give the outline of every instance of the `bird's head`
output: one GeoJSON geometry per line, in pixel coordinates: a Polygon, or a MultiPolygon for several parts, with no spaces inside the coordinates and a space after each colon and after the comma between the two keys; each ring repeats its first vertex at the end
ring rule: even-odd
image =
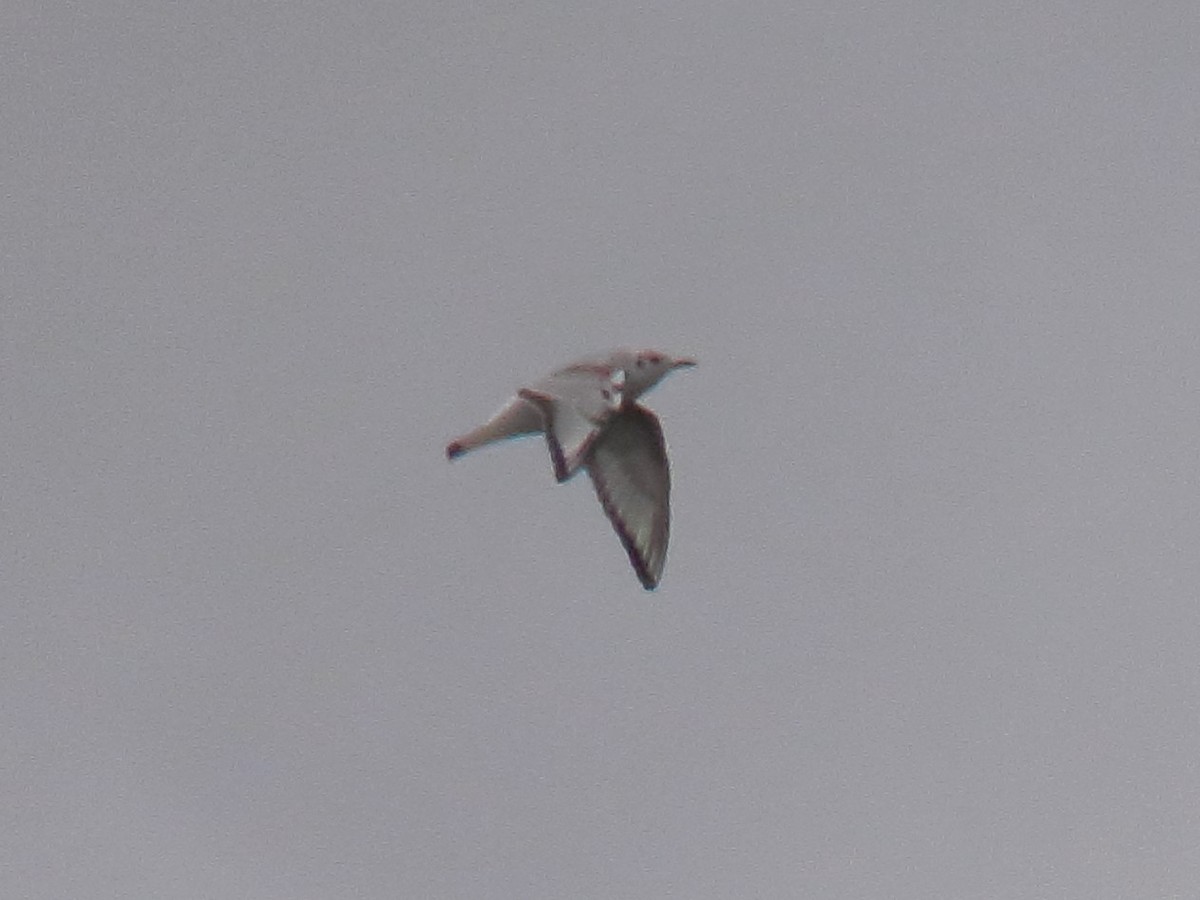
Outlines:
{"type": "Polygon", "coordinates": [[[623,350],[615,353],[614,367],[623,369],[625,376],[624,394],[627,398],[634,399],[654,386],[672,370],[696,365],[696,360],[686,357],[676,357],[654,350],[623,350]]]}

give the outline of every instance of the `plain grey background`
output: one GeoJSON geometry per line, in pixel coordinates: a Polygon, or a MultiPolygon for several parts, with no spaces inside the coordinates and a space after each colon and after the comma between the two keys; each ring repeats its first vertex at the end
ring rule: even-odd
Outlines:
{"type": "Polygon", "coordinates": [[[1200,332],[1200,14],[1193,3],[456,3],[17,3],[2,13],[0,572],[0,888],[12,898],[1187,898],[1200,891],[1200,523],[1196,514],[1200,332]],[[447,464],[444,442],[485,418],[520,385],[575,357],[626,343],[700,357],[646,398],[664,421],[675,474],[673,543],[662,588],[643,593],[584,478],[556,487],[540,441],[516,442],[447,464]]]}

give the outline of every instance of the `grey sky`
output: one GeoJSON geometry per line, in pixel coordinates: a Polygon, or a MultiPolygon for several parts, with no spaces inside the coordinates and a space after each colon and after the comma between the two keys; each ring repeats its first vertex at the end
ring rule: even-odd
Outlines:
{"type": "Polygon", "coordinates": [[[1200,235],[1200,17],[1190,4],[965,4],[621,3],[579,10],[560,3],[37,4],[18,0],[3,14],[0,203],[0,600],[0,887],[8,897],[1166,898],[1192,896],[1200,879],[1200,523],[1197,512],[1200,235]],[[674,474],[672,549],[659,591],[642,592],[584,478],[555,486],[544,446],[530,439],[445,463],[443,445],[556,364],[621,343],[695,355],[701,366],[646,398],[666,428],[674,474]]]}

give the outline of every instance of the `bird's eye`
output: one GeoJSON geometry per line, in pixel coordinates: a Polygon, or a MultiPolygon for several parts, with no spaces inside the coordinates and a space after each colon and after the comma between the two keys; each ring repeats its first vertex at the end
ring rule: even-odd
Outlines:
{"type": "Polygon", "coordinates": [[[640,357],[636,361],[637,367],[641,368],[645,366],[647,359],[640,357]]]}
{"type": "Polygon", "coordinates": [[[650,363],[657,365],[661,363],[663,358],[658,354],[654,354],[648,357],[650,363]]]}

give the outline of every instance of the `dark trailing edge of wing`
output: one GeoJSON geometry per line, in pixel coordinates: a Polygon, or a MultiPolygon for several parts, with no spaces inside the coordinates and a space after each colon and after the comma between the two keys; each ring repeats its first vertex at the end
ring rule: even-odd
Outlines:
{"type": "Polygon", "coordinates": [[[595,433],[582,442],[576,453],[574,460],[568,461],[556,433],[555,410],[555,399],[549,395],[532,389],[521,389],[518,393],[520,397],[534,404],[542,412],[546,439],[554,470],[556,480],[561,483],[569,479],[578,469],[581,463],[587,456],[595,440],[595,433]]]}
{"type": "Polygon", "coordinates": [[[612,502],[606,486],[601,478],[589,469],[598,497],[606,515],[613,527],[623,546],[631,564],[640,582],[646,590],[653,591],[658,585],[658,581],[648,567],[647,561],[643,558],[632,536],[625,527],[619,513],[612,502]]]}
{"type": "Polygon", "coordinates": [[[623,546],[634,570],[645,590],[654,590],[660,581],[669,537],[669,505],[670,477],[665,442],[657,417],[644,407],[634,404],[626,408],[610,422],[609,428],[599,438],[588,461],[587,468],[600,502],[623,546]],[[650,552],[645,557],[634,535],[627,526],[625,515],[629,512],[619,507],[613,488],[605,474],[606,469],[616,472],[619,477],[627,481],[626,488],[632,487],[644,496],[652,496],[658,486],[662,492],[658,509],[661,518],[650,527],[662,526],[660,553],[654,554],[656,544],[654,532],[647,548],[650,552]],[[630,477],[630,471],[619,466],[614,471],[611,457],[605,464],[605,458],[611,450],[616,458],[629,462],[628,453],[644,438],[649,438],[648,448],[657,471],[642,479],[630,477]]]}

